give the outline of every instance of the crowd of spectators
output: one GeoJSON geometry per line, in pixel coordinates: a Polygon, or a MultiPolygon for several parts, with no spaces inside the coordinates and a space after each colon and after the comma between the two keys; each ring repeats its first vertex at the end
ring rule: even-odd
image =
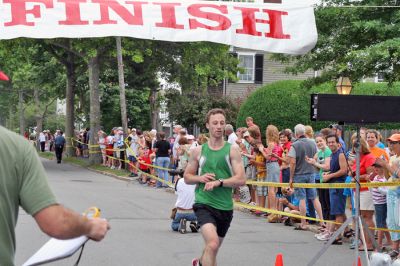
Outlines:
{"type": "MultiPolygon", "coordinates": [[[[353,183],[356,169],[356,144],[359,142],[361,152],[360,165],[360,182],[385,182],[396,179],[400,165],[400,134],[394,134],[386,140],[382,140],[379,131],[362,128],[359,141],[354,134],[347,146],[343,139],[343,129],[341,125],[331,125],[320,130],[315,134],[312,126],[297,125],[293,133],[291,129],[279,129],[273,125],[268,125],[265,130],[265,141],[263,141],[261,130],[249,116],[246,120],[247,126],[235,129],[229,123],[225,128],[226,141],[239,147],[248,180],[278,183],[286,183],[281,186],[267,186],[247,185],[237,189],[234,200],[260,207],[253,214],[267,219],[270,223],[282,223],[288,227],[300,222],[295,230],[307,230],[309,225],[315,223],[321,233],[314,235],[319,241],[327,241],[339,227],[335,223],[315,222],[313,218],[343,223],[350,214],[354,214],[354,189],[331,189],[327,188],[313,189],[289,188],[287,182],[299,183],[298,170],[311,169],[311,173],[302,173],[309,176],[307,183],[353,183]],[[304,215],[310,218],[301,220],[284,215],[279,212],[304,215]],[[300,157],[301,147],[307,151],[300,157]]],[[[181,125],[175,125],[172,137],[167,138],[164,132],[147,131],[131,128],[125,133],[121,127],[114,127],[108,135],[102,131],[98,131],[100,149],[102,153],[103,165],[115,169],[128,169],[131,177],[137,177],[142,185],[158,188],[173,187],[180,175],[185,169],[193,148],[206,142],[208,137],[201,134],[197,136],[190,135],[181,125]],[[158,181],[150,177],[157,176],[158,181]],[[125,159],[130,162],[125,165],[125,159]],[[172,173],[169,169],[176,169],[172,173]]],[[[360,213],[369,227],[387,228],[396,230],[400,229],[399,216],[399,191],[396,187],[361,188],[360,213]]],[[[398,257],[400,233],[377,231],[379,250],[388,249],[393,258],[398,257]]],[[[90,138],[90,129],[85,129],[77,135],[80,145],[77,149],[77,155],[87,156],[87,144],[90,138]]],[[[350,248],[355,248],[373,250],[372,242],[365,230],[373,230],[364,228],[365,246],[355,239],[351,239],[350,248]]],[[[334,240],[334,244],[343,245],[343,237],[353,238],[353,228],[347,228],[342,236],[334,240]]],[[[174,219],[172,229],[182,232],[187,230],[181,219],[174,219]]],[[[179,215],[187,217],[187,200],[183,206],[179,215]]],[[[184,184],[179,187],[193,188],[184,184]]]]}

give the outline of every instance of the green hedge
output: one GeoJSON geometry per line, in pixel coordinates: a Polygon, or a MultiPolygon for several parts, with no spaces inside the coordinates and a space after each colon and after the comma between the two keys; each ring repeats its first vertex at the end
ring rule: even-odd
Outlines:
{"type": "MultiPolygon", "coordinates": [[[[335,121],[314,122],[310,120],[310,94],[314,93],[337,94],[335,84],[330,82],[321,84],[310,88],[303,87],[304,81],[285,80],[280,81],[261,87],[252,93],[241,106],[238,114],[237,121],[237,126],[246,126],[245,118],[249,116],[253,117],[255,123],[259,125],[264,136],[266,126],[270,124],[276,125],[280,129],[289,128],[293,129],[296,124],[301,123],[306,125],[310,125],[317,130],[327,126],[335,121]]],[[[396,83],[389,89],[386,83],[356,83],[351,93],[353,95],[381,95],[400,96],[400,83],[396,83]]],[[[394,123],[390,124],[384,123],[374,125],[374,128],[381,128],[392,129],[400,127],[400,123],[394,123]]]]}

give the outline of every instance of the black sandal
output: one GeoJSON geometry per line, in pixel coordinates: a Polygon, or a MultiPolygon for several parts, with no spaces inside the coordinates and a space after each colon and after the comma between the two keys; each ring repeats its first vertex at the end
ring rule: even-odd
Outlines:
{"type": "Polygon", "coordinates": [[[349,238],[353,236],[354,236],[354,230],[352,229],[347,230],[349,231],[344,232],[343,236],[347,238],[349,238]]]}
{"type": "Polygon", "coordinates": [[[332,245],[342,245],[343,243],[341,238],[337,239],[335,239],[332,243],[332,245]]]}

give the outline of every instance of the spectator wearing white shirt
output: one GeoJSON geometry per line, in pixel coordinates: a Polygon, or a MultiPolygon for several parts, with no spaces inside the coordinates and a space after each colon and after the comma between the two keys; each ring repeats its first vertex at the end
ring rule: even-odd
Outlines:
{"type": "Polygon", "coordinates": [[[228,138],[227,142],[231,144],[232,145],[237,145],[236,142],[236,141],[238,138],[234,131],[233,126],[231,124],[227,124],[225,127],[225,135],[229,137],[228,138]]]}
{"type": "Polygon", "coordinates": [[[41,150],[41,152],[44,152],[45,150],[46,138],[46,134],[45,136],[44,130],[42,133],[41,131],[39,135],[39,139],[41,150]]]}
{"type": "Polygon", "coordinates": [[[193,206],[195,198],[195,192],[196,185],[190,185],[186,184],[183,178],[179,178],[176,182],[175,188],[176,192],[177,198],[175,205],[177,209],[175,216],[172,222],[171,227],[173,231],[178,231],[183,234],[186,233],[186,222],[190,220],[190,228],[192,232],[198,232],[197,218],[193,210],[193,206]]]}

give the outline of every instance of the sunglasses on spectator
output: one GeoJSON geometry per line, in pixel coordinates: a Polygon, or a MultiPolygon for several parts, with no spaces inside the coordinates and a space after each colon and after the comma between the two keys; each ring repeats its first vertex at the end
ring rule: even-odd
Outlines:
{"type": "Polygon", "coordinates": [[[394,145],[395,144],[399,144],[400,142],[400,141],[390,141],[389,144],[394,145]]]}

